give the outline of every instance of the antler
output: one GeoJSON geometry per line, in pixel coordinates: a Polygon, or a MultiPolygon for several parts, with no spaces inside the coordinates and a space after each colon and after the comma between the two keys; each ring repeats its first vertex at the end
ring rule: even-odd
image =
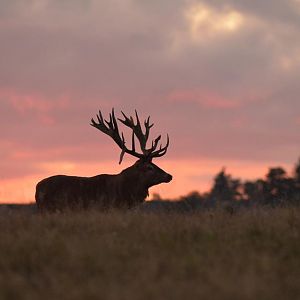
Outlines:
{"type": "Polygon", "coordinates": [[[119,164],[122,162],[125,152],[138,158],[151,161],[152,158],[156,157],[160,157],[164,155],[167,151],[169,144],[169,137],[167,134],[167,142],[165,146],[160,145],[158,150],[157,148],[159,143],[161,139],[161,134],[156,139],[152,141],[151,147],[147,149],[147,143],[149,136],[150,130],[154,124],[150,124],[150,116],[144,122],[145,130],[145,134],[143,131],[138,115],[137,111],[135,109],[136,121],[136,125],[131,115],[129,118],[122,112],[124,120],[118,118],[118,120],[128,127],[132,129],[132,149],[128,149],[125,144],[125,141],[123,133],[120,135],[116,118],[115,119],[114,108],[109,116],[109,121],[105,120],[102,116],[101,110],[97,116],[98,122],[91,118],[91,125],[112,138],[122,150],[120,157],[119,164]],[[137,153],[135,145],[135,137],[138,139],[142,153],[137,153]]]}

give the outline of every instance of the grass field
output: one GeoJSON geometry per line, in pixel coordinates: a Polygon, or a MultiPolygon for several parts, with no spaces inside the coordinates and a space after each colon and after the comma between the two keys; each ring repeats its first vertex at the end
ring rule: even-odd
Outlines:
{"type": "Polygon", "coordinates": [[[82,299],[175,299],[300,299],[300,208],[277,208],[239,211],[233,215],[224,211],[200,212],[196,214],[153,214],[137,212],[116,212],[103,213],[95,211],[44,215],[22,211],[5,210],[0,213],[0,299],[82,299]]]}

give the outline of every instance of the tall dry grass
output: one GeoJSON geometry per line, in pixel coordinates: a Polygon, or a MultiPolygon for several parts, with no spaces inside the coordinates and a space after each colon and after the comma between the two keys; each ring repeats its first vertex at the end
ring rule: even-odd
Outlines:
{"type": "Polygon", "coordinates": [[[200,212],[196,214],[149,214],[138,212],[120,212],[114,211],[107,213],[92,211],[42,215],[27,212],[5,211],[0,214],[0,299],[109,299],[175,299],[296,299],[300,297],[300,209],[292,208],[280,208],[269,210],[256,210],[240,211],[232,215],[224,211],[200,212]]]}

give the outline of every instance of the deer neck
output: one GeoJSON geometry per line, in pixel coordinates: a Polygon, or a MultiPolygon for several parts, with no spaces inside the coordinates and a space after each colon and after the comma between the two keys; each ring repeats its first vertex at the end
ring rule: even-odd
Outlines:
{"type": "Polygon", "coordinates": [[[123,190],[127,197],[132,198],[133,201],[140,201],[140,199],[145,200],[145,198],[149,195],[147,186],[146,188],[140,180],[141,176],[139,173],[135,172],[129,168],[121,172],[122,176],[121,175],[122,180],[122,184],[123,190]]]}

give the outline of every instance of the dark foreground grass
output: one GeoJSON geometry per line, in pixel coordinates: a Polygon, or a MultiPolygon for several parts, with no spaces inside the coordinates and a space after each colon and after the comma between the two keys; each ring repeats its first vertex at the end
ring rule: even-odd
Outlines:
{"type": "Polygon", "coordinates": [[[6,211],[0,213],[0,299],[82,299],[132,299],[278,299],[300,299],[300,209],[290,208],[277,209],[241,211],[231,215],[223,211],[201,212],[193,215],[175,214],[148,214],[136,212],[118,212],[102,213],[95,211],[76,213],[41,215],[26,212],[6,211]]]}

